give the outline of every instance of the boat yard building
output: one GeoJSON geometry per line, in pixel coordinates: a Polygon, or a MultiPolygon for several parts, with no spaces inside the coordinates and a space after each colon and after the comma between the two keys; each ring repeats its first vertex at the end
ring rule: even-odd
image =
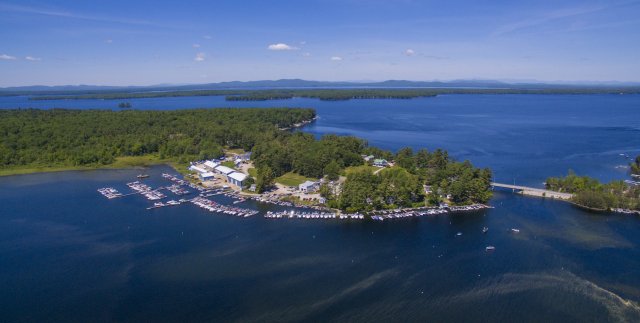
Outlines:
{"type": "Polygon", "coordinates": [[[243,185],[247,177],[247,175],[239,172],[234,172],[227,175],[227,180],[228,178],[229,183],[233,184],[241,188],[243,185]]]}

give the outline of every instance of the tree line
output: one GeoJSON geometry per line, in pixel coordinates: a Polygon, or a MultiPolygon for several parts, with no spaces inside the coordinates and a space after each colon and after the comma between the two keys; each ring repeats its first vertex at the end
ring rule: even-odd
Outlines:
{"type": "Polygon", "coordinates": [[[360,99],[408,99],[422,97],[431,97],[446,94],[578,94],[640,94],[640,88],[634,87],[612,88],[608,87],[594,88],[577,87],[575,88],[548,88],[534,89],[502,88],[490,89],[476,88],[425,88],[403,89],[382,88],[346,89],[278,89],[250,90],[246,89],[234,90],[194,90],[172,91],[124,92],[117,92],[107,91],[82,94],[32,95],[29,100],[68,100],[91,99],[103,99],[107,100],[166,97],[211,96],[225,96],[226,101],[257,101],[290,99],[295,97],[312,98],[329,101],[360,99]]]}
{"type": "Polygon", "coordinates": [[[443,201],[458,204],[485,203],[491,198],[490,182],[493,173],[488,169],[477,169],[469,161],[457,162],[450,158],[447,152],[439,149],[431,153],[424,148],[414,153],[411,148],[403,148],[396,153],[369,146],[366,141],[358,138],[346,136],[326,135],[316,140],[313,135],[300,132],[283,134],[273,141],[259,143],[253,147],[252,160],[258,171],[257,186],[259,191],[269,188],[275,178],[289,172],[294,172],[307,177],[320,178],[325,177],[328,181],[337,180],[349,167],[366,165],[363,155],[396,161],[394,167],[382,170],[377,175],[367,169],[346,174],[346,180],[337,191],[326,186],[321,188],[322,195],[327,199],[330,206],[351,212],[387,208],[433,205],[443,201]],[[431,193],[426,195],[425,184],[431,193]]]}
{"type": "Polygon", "coordinates": [[[571,193],[574,194],[573,201],[578,204],[590,208],[602,210],[609,210],[615,208],[619,208],[633,210],[640,210],[640,187],[627,185],[622,181],[613,181],[609,183],[602,183],[596,179],[586,176],[579,176],[570,170],[568,175],[564,177],[552,177],[547,179],[545,185],[547,189],[555,191],[571,193]]]}
{"type": "Polygon", "coordinates": [[[223,147],[251,150],[257,143],[272,140],[281,134],[278,128],[289,127],[296,123],[311,119],[316,115],[313,109],[276,108],[272,109],[204,109],[161,111],[124,110],[120,111],[98,110],[70,110],[62,109],[42,110],[34,109],[0,110],[0,167],[110,165],[117,157],[155,154],[181,162],[219,157],[223,154],[223,147]]]}

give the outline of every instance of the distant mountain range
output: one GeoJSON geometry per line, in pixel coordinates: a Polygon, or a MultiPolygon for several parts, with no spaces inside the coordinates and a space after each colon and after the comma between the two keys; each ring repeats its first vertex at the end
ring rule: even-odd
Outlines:
{"type": "Polygon", "coordinates": [[[352,82],[342,81],[338,82],[324,81],[313,81],[298,79],[281,79],[279,80],[235,81],[203,84],[173,85],[168,84],[145,86],[114,86],[80,85],[46,86],[38,85],[0,88],[0,92],[63,92],[67,93],[80,92],[106,92],[161,91],[200,90],[235,89],[309,88],[483,88],[494,89],[498,88],[513,89],[537,89],[560,88],[591,88],[614,87],[635,87],[640,86],[640,82],[580,82],[568,83],[556,82],[552,83],[536,82],[507,82],[492,80],[465,80],[443,81],[422,81],[390,80],[379,82],[352,82]]]}

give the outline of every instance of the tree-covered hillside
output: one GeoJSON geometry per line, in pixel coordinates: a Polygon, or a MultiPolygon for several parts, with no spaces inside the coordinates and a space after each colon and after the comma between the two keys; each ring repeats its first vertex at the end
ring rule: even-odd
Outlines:
{"type": "Polygon", "coordinates": [[[278,129],[311,119],[316,115],[313,109],[276,108],[272,109],[206,109],[163,111],[149,111],[61,110],[0,110],[0,167],[65,165],[69,166],[92,165],[108,165],[120,156],[139,156],[147,154],[158,154],[162,158],[172,158],[183,161],[216,157],[222,155],[222,147],[236,147],[249,150],[257,143],[271,140],[281,133],[278,129]]]}

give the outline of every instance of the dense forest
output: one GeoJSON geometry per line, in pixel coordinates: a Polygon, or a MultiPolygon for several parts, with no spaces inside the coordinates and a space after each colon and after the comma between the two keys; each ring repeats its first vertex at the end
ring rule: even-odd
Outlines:
{"type": "Polygon", "coordinates": [[[138,92],[110,92],[64,95],[32,95],[29,100],[65,100],[88,99],[123,99],[198,96],[226,96],[227,101],[257,101],[290,99],[295,97],[312,98],[323,100],[377,99],[408,99],[420,97],[430,97],[443,94],[622,94],[640,94],[640,88],[635,87],[613,88],[588,88],[581,87],[577,88],[508,89],[456,88],[422,88],[404,89],[378,88],[356,89],[281,89],[259,90],[201,90],[138,92]]]}
{"type": "Polygon", "coordinates": [[[580,205],[595,209],[604,210],[619,208],[633,210],[640,210],[640,187],[627,185],[622,181],[615,181],[608,183],[601,183],[596,179],[585,176],[578,176],[571,171],[566,177],[556,177],[548,178],[546,182],[547,189],[555,191],[571,193],[574,194],[573,201],[580,205]]]}
{"type": "MultiPolygon", "coordinates": [[[[437,150],[431,153],[423,148],[416,153],[410,148],[404,148],[395,153],[368,146],[366,142],[358,138],[327,135],[317,140],[310,134],[297,132],[287,136],[283,136],[274,141],[258,143],[253,149],[252,159],[259,171],[267,169],[267,179],[272,179],[291,171],[309,177],[335,179],[348,167],[366,165],[361,155],[370,155],[395,161],[395,166],[385,169],[374,175],[370,168],[346,174],[346,180],[339,192],[334,192],[326,187],[322,189],[324,197],[328,199],[329,205],[352,212],[384,208],[423,206],[427,203],[432,205],[442,201],[441,196],[455,204],[485,203],[491,198],[490,183],[492,175],[490,170],[474,168],[469,162],[454,162],[445,151],[437,150]],[[428,185],[435,194],[429,194],[430,201],[425,201],[426,196],[424,185],[428,185]]],[[[258,182],[262,189],[263,179],[259,177],[258,182]]]]}
{"type": "Polygon", "coordinates": [[[163,111],[122,110],[118,111],[92,110],[34,110],[0,110],[0,167],[109,165],[114,162],[115,158],[123,156],[138,156],[157,153],[162,158],[170,158],[181,162],[216,157],[222,155],[222,147],[242,148],[250,151],[256,143],[272,140],[280,134],[279,128],[286,127],[314,117],[316,112],[311,109],[276,108],[272,109],[206,109],[163,111]]]}
{"type": "Polygon", "coordinates": [[[446,151],[438,150],[431,153],[424,149],[419,150],[414,154],[411,148],[402,148],[395,156],[395,165],[390,168],[386,168],[375,174],[366,170],[362,170],[347,174],[346,180],[339,195],[334,195],[326,189],[323,193],[330,203],[342,209],[350,212],[385,208],[408,207],[414,207],[428,205],[436,205],[441,202],[446,202],[459,205],[478,203],[486,203],[491,197],[490,183],[492,176],[491,170],[475,168],[470,162],[456,162],[449,157],[446,151]],[[426,187],[431,193],[425,195],[426,187]]]}

